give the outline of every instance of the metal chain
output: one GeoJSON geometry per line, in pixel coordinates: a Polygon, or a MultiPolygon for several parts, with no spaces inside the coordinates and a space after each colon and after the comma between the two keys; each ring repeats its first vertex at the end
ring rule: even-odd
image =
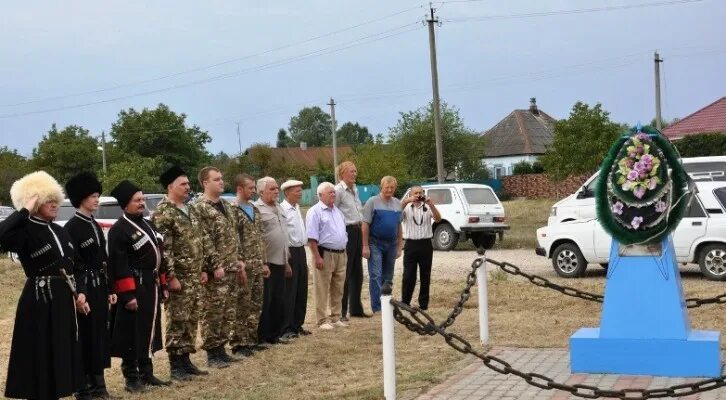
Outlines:
{"type": "Polygon", "coordinates": [[[442,336],[448,345],[461,353],[473,355],[481,360],[484,365],[496,372],[504,375],[511,374],[521,378],[531,385],[546,390],[556,389],[568,392],[578,397],[593,399],[604,397],[628,400],[644,400],[652,398],[675,397],[687,396],[716,389],[726,385],[726,374],[716,378],[702,380],[697,382],[681,384],[663,388],[649,389],[633,389],[611,390],[583,384],[569,385],[555,381],[551,378],[544,375],[532,372],[525,372],[515,369],[506,361],[497,357],[488,355],[484,352],[476,351],[469,342],[457,334],[447,332],[443,326],[445,324],[437,325],[432,317],[420,309],[392,299],[394,319],[408,329],[421,335],[429,335],[438,334],[442,336]],[[403,314],[402,310],[410,314],[413,319],[407,317],[403,314]]]}
{"type": "MultiPolygon", "coordinates": [[[[516,276],[522,276],[537,286],[548,288],[555,290],[569,296],[599,303],[603,303],[604,299],[604,295],[584,291],[571,287],[559,285],[541,276],[524,272],[517,266],[507,262],[501,262],[488,258],[484,260],[497,266],[506,273],[516,276]]],[[[713,304],[726,304],[726,293],[710,298],[691,298],[685,299],[686,308],[696,308],[704,305],[713,304]]]]}

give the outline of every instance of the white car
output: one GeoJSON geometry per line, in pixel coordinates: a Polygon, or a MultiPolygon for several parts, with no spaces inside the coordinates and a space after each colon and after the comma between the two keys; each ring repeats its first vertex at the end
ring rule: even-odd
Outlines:
{"type": "MultiPolygon", "coordinates": [[[[433,243],[434,248],[438,250],[451,250],[457,246],[457,241],[471,239],[477,247],[491,249],[495,244],[497,234],[502,241],[504,231],[510,228],[505,222],[505,212],[501,203],[491,187],[481,184],[459,183],[444,183],[442,184],[427,184],[421,185],[424,190],[425,195],[431,199],[441,214],[442,220],[433,225],[434,232],[433,243]]],[[[410,189],[404,194],[403,198],[407,197],[410,189]]]]}
{"type": "MultiPolygon", "coordinates": [[[[705,277],[712,280],[726,280],[726,182],[697,182],[698,195],[694,197],[681,222],[673,232],[672,237],[677,260],[682,263],[697,263],[705,277]]],[[[584,273],[588,263],[596,263],[607,267],[612,239],[604,230],[596,217],[584,219],[576,219],[565,221],[550,221],[547,226],[538,229],[536,233],[538,244],[536,254],[550,258],[557,274],[563,277],[579,277],[584,273]]],[[[594,203],[590,214],[595,215],[594,203]]]]}

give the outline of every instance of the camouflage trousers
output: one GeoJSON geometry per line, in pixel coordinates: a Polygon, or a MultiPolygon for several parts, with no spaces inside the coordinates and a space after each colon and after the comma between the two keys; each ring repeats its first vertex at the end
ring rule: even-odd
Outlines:
{"type": "Polygon", "coordinates": [[[200,303],[201,287],[198,276],[184,276],[176,275],[182,286],[181,291],[171,292],[168,300],[165,304],[166,320],[166,341],[165,345],[167,353],[178,355],[186,353],[194,353],[201,305],[200,303]]]}
{"type": "Polygon", "coordinates": [[[224,277],[218,281],[210,274],[209,280],[202,291],[203,295],[202,305],[203,304],[201,331],[203,343],[202,348],[208,350],[225,345],[228,341],[233,329],[237,314],[236,305],[240,285],[238,284],[236,272],[226,272],[224,277]]]}
{"type": "Polygon", "coordinates": [[[231,347],[240,346],[250,346],[256,344],[258,340],[257,333],[263,298],[263,287],[262,262],[253,262],[248,269],[248,280],[246,285],[240,287],[239,293],[236,302],[237,312],[237,316],[230,342],[231,347]]]}

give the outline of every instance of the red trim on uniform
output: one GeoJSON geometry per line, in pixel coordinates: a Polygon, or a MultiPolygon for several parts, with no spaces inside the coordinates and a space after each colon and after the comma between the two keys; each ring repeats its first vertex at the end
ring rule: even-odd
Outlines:
{"type": "Polygon", "coordinates": [[[114,288],[116,293],[120,293],[125,292],[132,291],[136,289],[135,282],[133,277],[128,277],[117,280],[115,283],[114,288]]]}
{"type": "Polygon", "coordinates": [[[160,283],[161,285],[165,285],[167,284],[167,280],[166,273],[161,273],[160,276],[160,283]]]}

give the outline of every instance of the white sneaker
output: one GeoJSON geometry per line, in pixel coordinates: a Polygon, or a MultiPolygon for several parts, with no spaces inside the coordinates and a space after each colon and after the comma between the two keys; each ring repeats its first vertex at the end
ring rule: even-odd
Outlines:
{"type": "Polygon", "coordinates": [[[320,324],[319,329],[324,330],[330,330],[334,329],[334,326],[329,323],[325,323],[321,325],[320,324]]]}
{"type": "Polygon", "coordinates": [[[344,322],[339,320],[334,323],[333,322],[333,326],[341,328],[345,328],[350,326],[344,322]]]}

